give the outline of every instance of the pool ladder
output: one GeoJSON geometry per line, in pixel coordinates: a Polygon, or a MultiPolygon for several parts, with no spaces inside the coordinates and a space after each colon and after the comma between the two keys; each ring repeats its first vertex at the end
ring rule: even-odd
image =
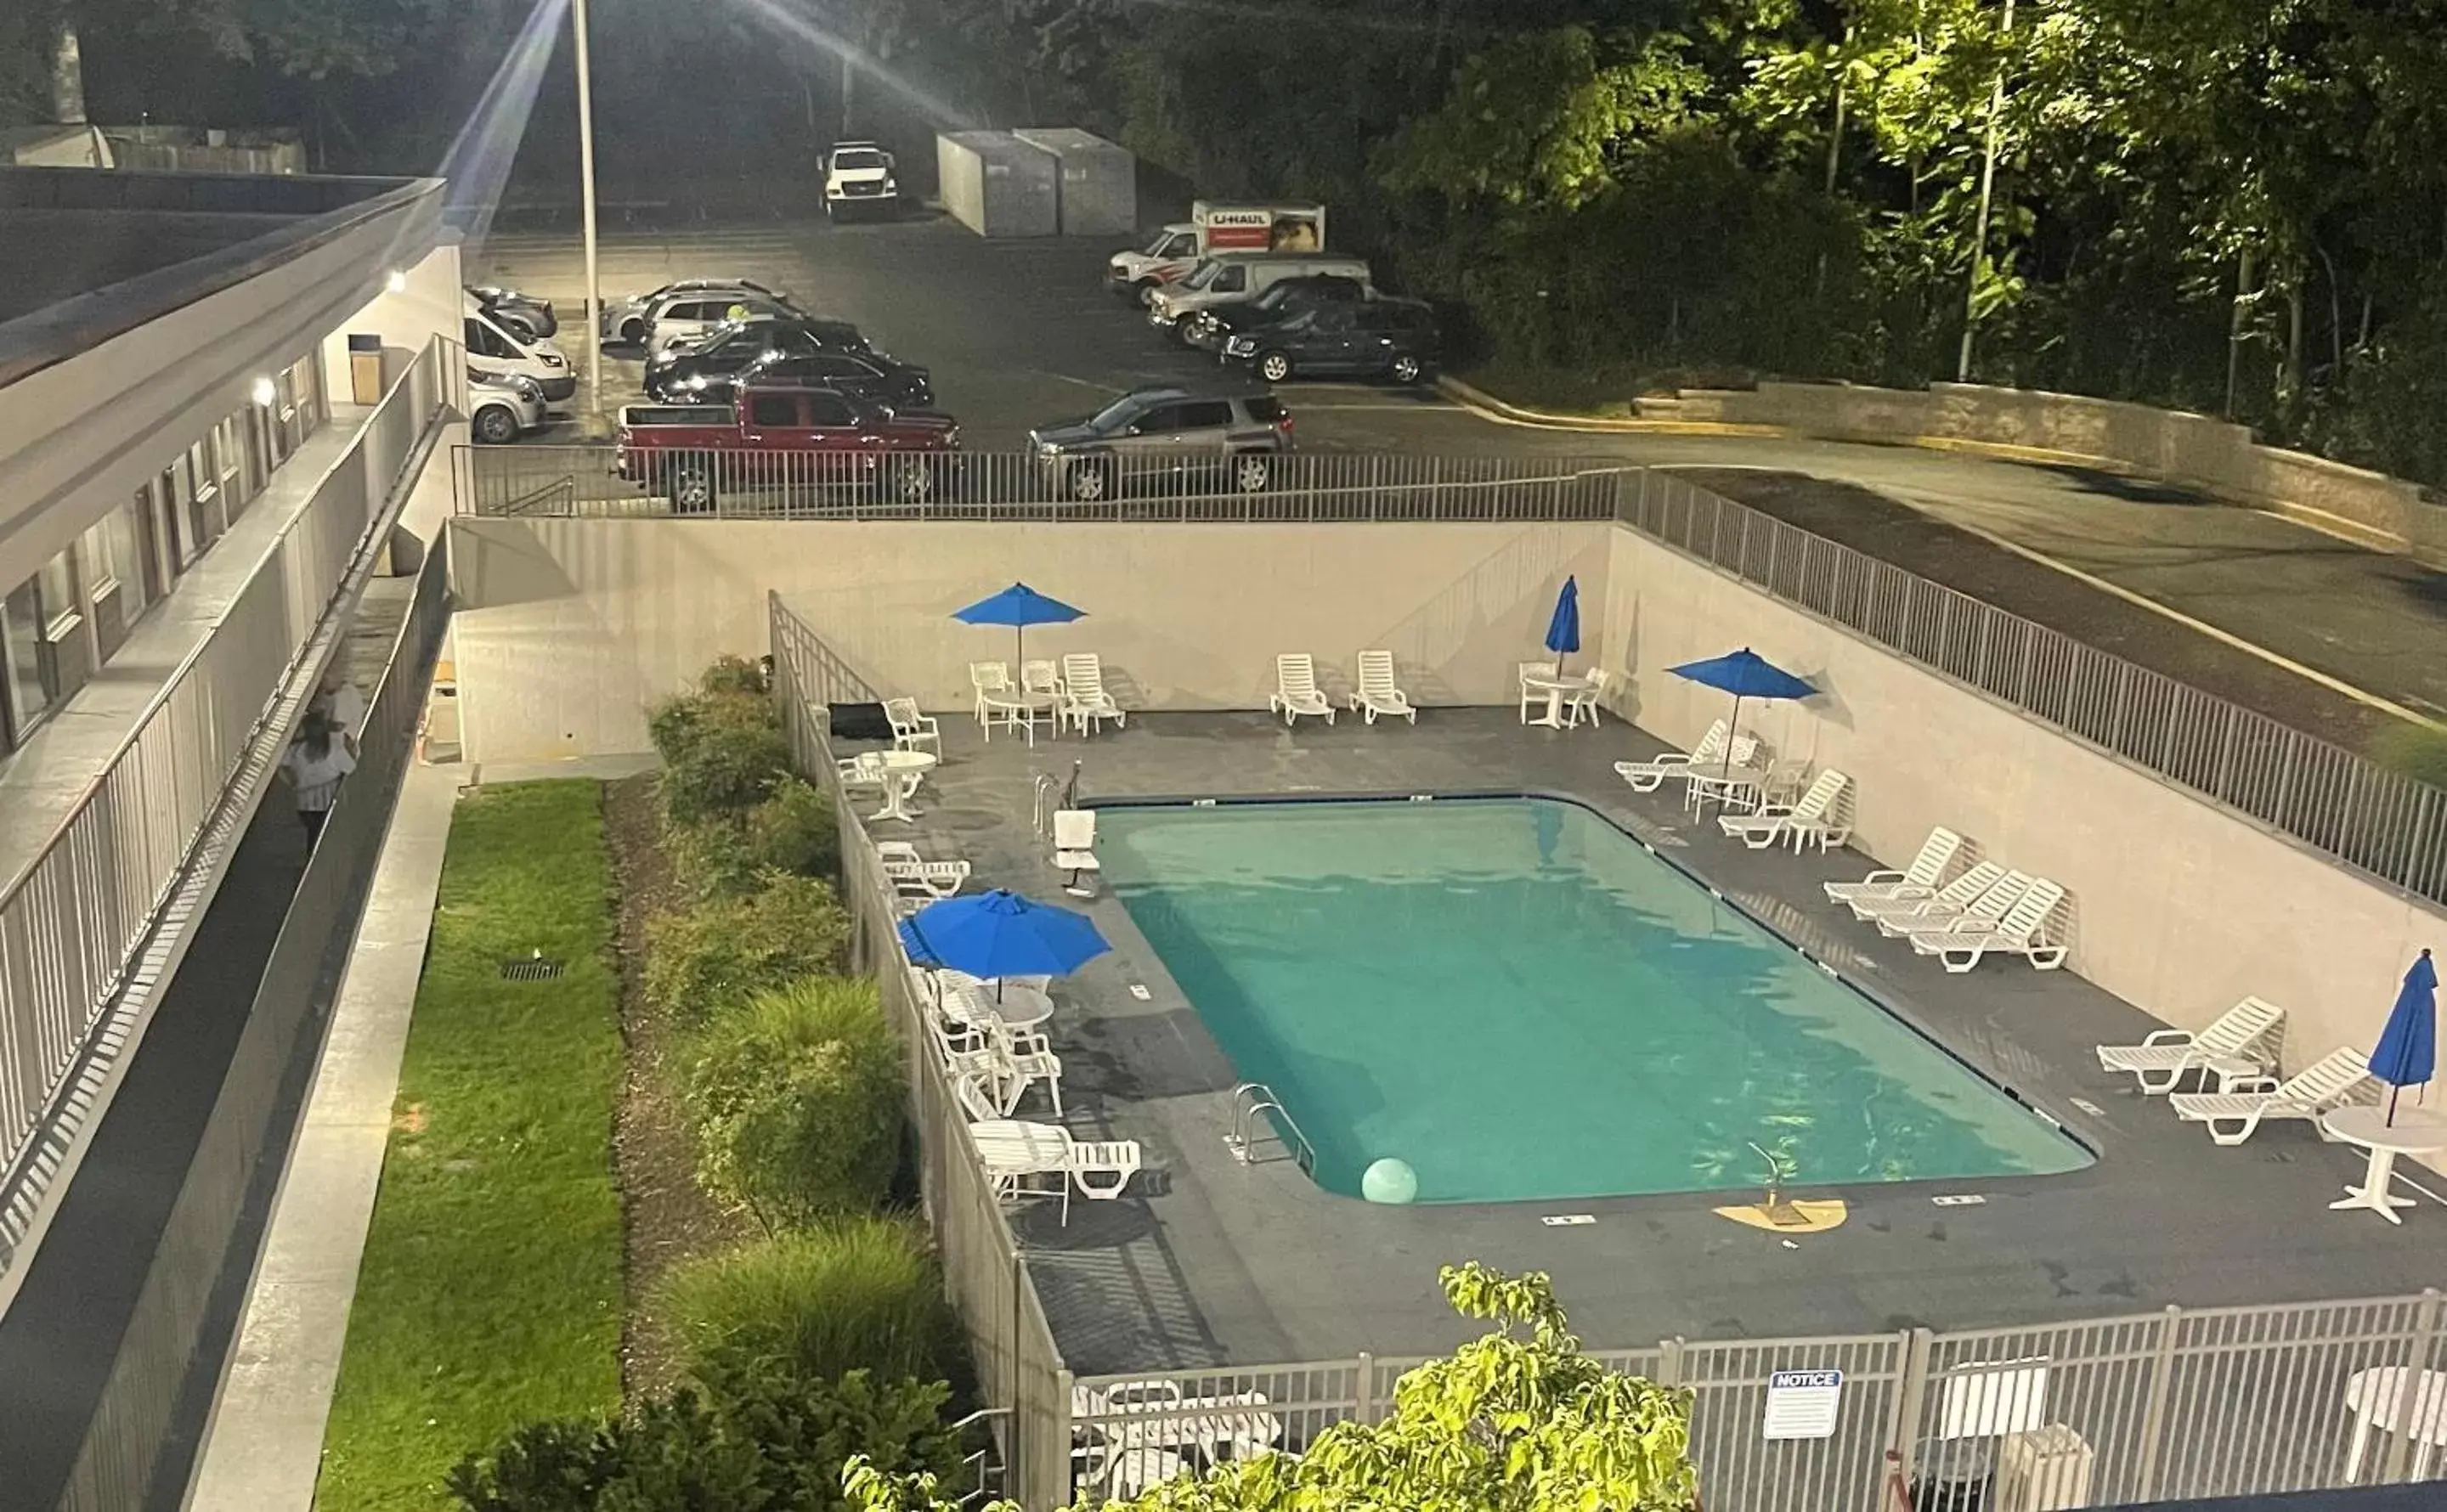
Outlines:
{"type": "Polygon", "coordinates": [[[1224,1142],[1235,1158],[1245,1164],[1262,1163],[1256,1147],[1260,1116],[1271,1112],[1275,1143],[1314,1178],[1316,1162],[1316,1150],[1269,1085],[1261,1082],[1244,1082],[1234,1087],[1232,1128],[1224,1142]]]}
{"type": "Polygon", "coordinates": [[[1061,782],[1051,774],[1040,772],[1034,777],[1032,806],[1033,828],[1038,839],[1050,842],[1053,838],[1054,814],[1061,808],[1061,782]]]}

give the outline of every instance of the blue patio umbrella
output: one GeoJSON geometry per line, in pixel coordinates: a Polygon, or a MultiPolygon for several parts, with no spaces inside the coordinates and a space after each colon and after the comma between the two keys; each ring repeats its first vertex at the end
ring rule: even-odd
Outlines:
{"type": "Polygon", "coordinates": [[[1000,890],[950,898],[930,904],[898,925],[901,940],[914,964],[954,969],[980,978],[1068,974],[1110,948],[1091,920],[1076,912],[1000,890]]]}
{"type": "Polygon", "coordinates": [[[2435,995],[2438,980],[2430,951],[2425,948],[2407,973],[2381,1037],[2369,1059],[2370,1073],[2391,1086],[2387,1121],[2392,1124],[2399,1093],[2403,1086],[2426,1084],[2434,1075],[2437,1033],[2435,995]]]}
{"type": "Polygon", "coordinates": [[[1024,631],[1032,625],[1072,622],[1085,615],[1084,611],[1041,594],[1023,583],[1015,582],[1008,588],[955,612],[952,617],[966,624],[1014,627],[1015,633],[1015,660],[1024,659],[1024,631]]]}
{"type": "Polygon", "coordinates": [[[1560,676],[1564,670],[1564,658],[1581,649],[1580,617],[1576,576],[1567,576],[1554,607],[1544,643],[1546,649],[1557,653],[1557,671],[1560,676]]]}
{"type": "Polygon", "coordinates": [[[1732,747],[1731,734],[1738,732],[1739,707],[1743,699],[1795,700],[1812,696],[1818,691],[1810,682],[1774,666],[1746,647],[1735,652],[1667,669],[1674,675],[1734,694],[1735,701],[1725,755],[1725,770],[1729,771],[1732,747]]]}

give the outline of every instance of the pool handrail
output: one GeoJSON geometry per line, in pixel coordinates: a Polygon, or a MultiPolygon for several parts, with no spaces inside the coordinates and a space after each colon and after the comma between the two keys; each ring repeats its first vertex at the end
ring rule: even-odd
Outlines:
{"type": "Polygon", "coordinates": [[[1271,1111],[1275,1116],[1276,1140],[1314,1180],[1317,1158],[1315,1148],[1272,1087],[1263,1082],[1244,1082],[1234,1086],[1232,1130],[1224,1141],[1235,1157],[1245,1164],[1260,1163],[1255,1155],[1252,1134],[1259,1114],[1271,1111]]]}

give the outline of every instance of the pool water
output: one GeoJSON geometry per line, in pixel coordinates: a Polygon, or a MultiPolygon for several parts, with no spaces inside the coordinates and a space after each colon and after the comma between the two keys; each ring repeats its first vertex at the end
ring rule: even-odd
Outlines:
{"type": "Polygon", "coordinates": [[[1371,1162],[1395,1157],[1416,1171],[1419,1201],[1468,1203],[1760,1187],[1772,1150],[1798,1186],[2064,1173],[2092,1163],[2085,1148],[1591,811],[1552,800],[1450,800],[1104,807],[1098,818],[1103,875],[1243,1079],[1270,1084],[1316,1149],[1318,1183],[1355,1197],[1371,1162]]]}

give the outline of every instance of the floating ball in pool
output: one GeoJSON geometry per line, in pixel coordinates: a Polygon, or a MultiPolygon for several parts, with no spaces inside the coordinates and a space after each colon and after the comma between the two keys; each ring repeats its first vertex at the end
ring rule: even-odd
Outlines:
{"type": "Polygon", "coordinates": [[[1364,1172],[1361,1185],[1363,1198],[1368,1201],[1388,1205],[1408,1205],[1417,1197],[1418,1183],[1416,1174],[1407,1162],[1393,1157],[1375,1161],[1364,1172]]]}

